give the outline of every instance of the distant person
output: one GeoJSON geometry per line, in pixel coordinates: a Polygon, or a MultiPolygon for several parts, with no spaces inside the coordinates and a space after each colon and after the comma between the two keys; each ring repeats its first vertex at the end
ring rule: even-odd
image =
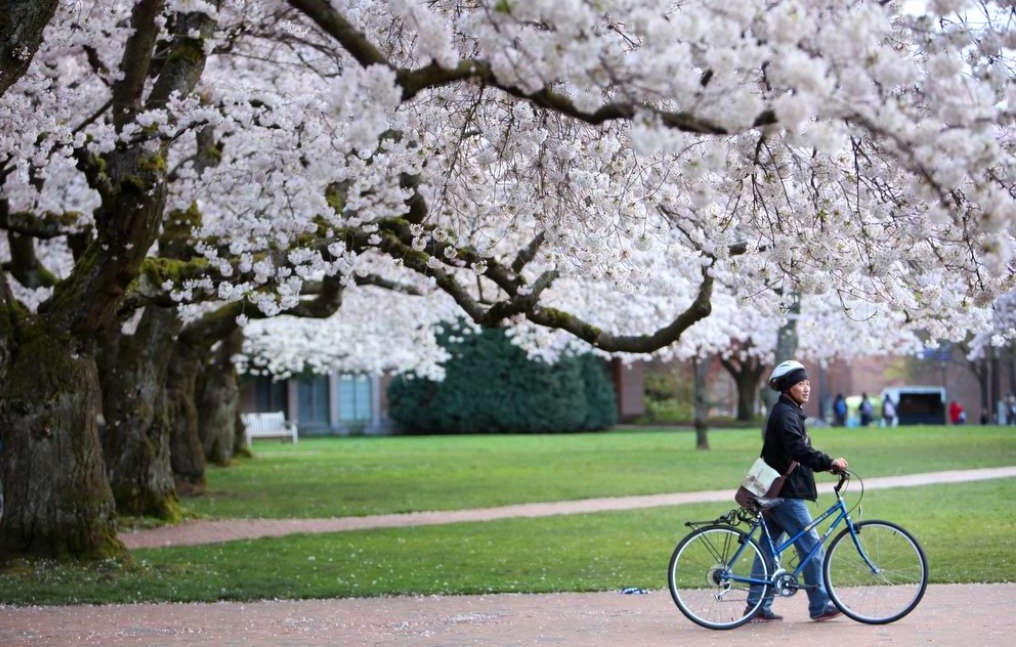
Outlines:
{"type": "Polygon", "coordinates": [[[1006,397],[1005,401],[1006,417],[1006,424],[1011,425],[1016,424],[1016,395],[1009,393],[1006,397]]]}
{"type": "Polygon", "coordinates": [[[895,405],[888,393],[886,393],[883,400],[882,407],[882,418],[884,427],[893,427],[897,426],[898,422],[895,405]]]}
{"type": "Polygon", "coordinates": [[[842,393],[837,394],[833,404],[833,414],[834,418],[833,423],[834,426],[844,426],[846,423],[848,410],[846,400],[842,393]]]}
{"type": "Polygon", "coordinates": [[[966,413],[964,407],[959,403],[953,399],[949,406],[949,416],[950,420],[953,425],[960,425],[965,423],[966,419],[966,413]]]}
{"type": "Polygon", "coordinates": [[[869,426],[873,419],[873,406],[866,392],[863,392],[859,406],[860,426],[865,427],[869,426]]]}

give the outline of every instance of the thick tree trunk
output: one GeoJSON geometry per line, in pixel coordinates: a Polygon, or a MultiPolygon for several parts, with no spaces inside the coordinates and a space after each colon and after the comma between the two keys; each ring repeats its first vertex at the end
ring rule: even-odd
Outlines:
{"type": "Polygon", "coordinates": [[[195,401],[196,386],[202,365],[202,354],[184,342],[178,340],[170,362],[166,388],[167,406],[167,422],[169,426],[171,464],[178,494],[182,496],[196,496],[204,493],[206,484],[205,470],[206,464],[204,450],[198,431],[198,412],[195,401]]]}
{"type": "MultiPolygon", "coordinates": [[[[201,414],[197,405],[199,376],[210,365],[211,347],[217,341],[232,348],[241,343],[241,338],[234,339],[230,336],[237,332],[236,320],[239,304],[234,303],[207,315],[185,327],[176,340],[169,369],[166,392],[171,434],[171,460],[178,493],[186,497],[204,493],[205,484],[206,452],[199,429],[201,414]]],[[[233,386],[222,386],[223,392],[217,396],[221,401],[213,406],[215,422],[205,422],[206,425],[225,425],[228,430],[215,432],[226,434],[222,442],[230,443],[230,458],[233,452],[231,441],[235,423],[235,410],[238,405],[238,389],[234,396],[227,392],[237,387],[233,386]],[[234,414],[227,412],[231,406],[234,414]]],[[[230,363],[229,374],[234,373],[230,363]]]]}
{"type": "Polygon", "coordinates": [[[180,511],[170,464],[168,428],[165,419],[165,384],[170,352],[181,323],[173,310],[150,307],[145,310],[134,335],[119,334],[119,327],[107,336],[100,359],[104,415],[107,427],[103,435],[103,451],[118,513],[122,515],[149,516],[171,521],[179,520],[180,511]]]}
{"type": "Polygon", "coordinates": [[[741,372],[735,379],[737,391],[737,403],[736,420],[743,422],[754,420],[755,405],[758,382],[758,376],[747,372],[741,372]]]}
{"type": "Polygon", "coordinates": [[[198,404],[199,433],[203,446],[206,459],[213,464],[224,466],[230,464],[236,447],[236,425],[238,417],[239,391],[236,372],[231,358],[242,348],[242,334],[238,328],[217,346],[201,377],[198,404]]]}
{"type": "Polygon", "coordinates": [[[735,382],[737,393],[737,405],[736,420],[743,422],[749,422],[755,418],[758,387],[765,368],[756,357],[749,356],[742,359],[730,358],[721,360],[723,367],[735,382]]]}
{"type": "Polygon", "coordinates": [[[24,333],[0,387],[0,429],[3,435],[0,456],[0,477],[3,481],[4,513],[0,523],[0,555],[100,558],[122,555],[127,551],[116,535],[116,516],[113,496],[107,481],[96,425],[99,396],[97,369],[92,349],[66,347],[72,342],[66,335],[35,325],[24,333]]]}

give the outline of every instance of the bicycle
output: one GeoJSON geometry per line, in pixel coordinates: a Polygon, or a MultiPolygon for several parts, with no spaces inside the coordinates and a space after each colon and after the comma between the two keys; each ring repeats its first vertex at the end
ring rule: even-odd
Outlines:
{"type": "Polygon", "coordinates": [[[843,471],[834,489],[836,501],[814,519],[805,529],[781,542],[771,536],[764,512],[782,499],[756,499],[747,507],[736,508],[712,521],[691,521],[684,524],[694,529],[677,544],[668,566],[668,584],[672,598],[683,614],[693,622],[710,629],[732,629],[747,623],[760,609],[765,598],[771,594],[788,597],[807,586],[800,579],[805,564],[816,557],[836,528],[845,523],[846,527],[828,543],[822,568],[825,587],[834,605],[849,618],[868,624],[886,624],[903,618],[919,604],[927,588],[928,568],[925,553],[915,538],[905,529],[894,523],[879,520],[853,521],[851,514],[863,497],[863,481],[853,472],[843,471]],[[799,537],[832,518],[813,549],[787,568],[783,567],[781,557],[799,537]],[[860,496],[851,508],[844,501],[842,491],[852,477],[860,481],[860,496]],[[748,605],[749,588],[754,585],[763,587],[756,603],[748,605]],[[761,542],[767,542],[772,561],[765,560],[761,542]],[[741,524],[749,525],[747,532],[737,527],[741,524]]]}

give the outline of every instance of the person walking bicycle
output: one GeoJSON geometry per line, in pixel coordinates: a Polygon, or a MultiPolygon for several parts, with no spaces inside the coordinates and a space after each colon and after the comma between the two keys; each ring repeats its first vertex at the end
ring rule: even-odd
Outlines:
{"type": "MultiPolygon", "coordinates": [[[[779,495],[782,501],[764,512],[774,539],[783,533],[793,537],[813,521],[806,502],[818,500],[814,471],[844,472],[848,467],[847,459],[840,457],[835,459],[812,447],[806,428],[803,407],[809,400],[811,388],[805,367],[799,362],[790,360],[776,365],[768,381],[769,387],[781,393],[779,399],[772,408],[767,419],[761,456],[765,462],[781,474],[788,474],[779,495]],[[792,462],[798,463],[791,471],[792,462]]],[[[822,571],[822,553],[818,554],[805,565],[803,573],[809,604],[809,615],[813,620],[824,621],[838,616],[841,612],[831,601],[823,583],[822,571]]],[[[772,610],[774,593],[771,589],[752,621],[757,622],[779,621],[783,618],[772,610]]],[[[814,529],[804,534],[794,545],[802,560],[821,540],[814,529]]],[[[748,592],[748,608],[754,608],[764,587],[754,584],[748,592]]],[[[769,542],[762,542],[764,558],[771,561],[772,557],[769,542]]],[[[755,569],[763,570],[756,557],[755,569]]]]}

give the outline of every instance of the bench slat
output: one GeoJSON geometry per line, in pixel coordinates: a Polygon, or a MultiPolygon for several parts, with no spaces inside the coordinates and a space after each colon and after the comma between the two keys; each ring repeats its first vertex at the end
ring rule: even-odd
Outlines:
{"type": "Polygon", "coordinates": [[[290,439],[292,443],[297,443],[297,427],[293,423],[286,421],[284,411],[262,412],[240,414],[244,424],[247,443],[249,446],[253,438],[273,438],[290,439]]]}

